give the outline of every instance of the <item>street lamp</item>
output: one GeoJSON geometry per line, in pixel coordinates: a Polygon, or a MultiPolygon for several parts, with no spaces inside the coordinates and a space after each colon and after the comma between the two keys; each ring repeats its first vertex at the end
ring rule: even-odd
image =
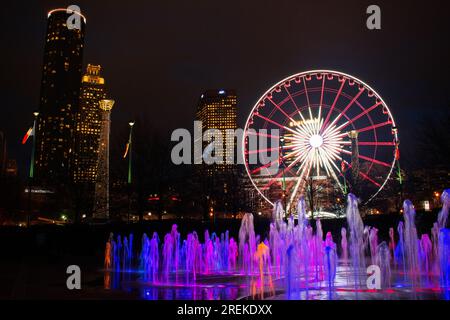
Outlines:
{"type": "Polygon", "coordinates": [[[132,137],[133,129],[135,122],[130,120],[129,124],[130,130],[129,134],[128,149],[128,158],[129,156],[128,163],[128,197],[129,205],[127,219],[127,223],[131,222],[130,221],[131,201],[131,193],[132,173],[132,137]]]}
{"type": "Polygon", "coordinates": [[[34,168],[35,156],[36,134],[36,125],[39,114],[40,113],[37,111],[33,112],[34,119],[33,122],[32,137],[33,135],[31,156],[29,174],[28,196],[28,208],[27,223],[27,227],[31,226],[30,225],[31,209],[31,201],[32,185],[32,181],[34,177],[34,168]]]}

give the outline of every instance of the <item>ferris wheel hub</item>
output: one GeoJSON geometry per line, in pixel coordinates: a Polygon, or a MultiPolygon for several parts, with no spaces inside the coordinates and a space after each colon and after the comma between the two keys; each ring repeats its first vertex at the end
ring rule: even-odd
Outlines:
{"type": "Polygon", "coordinates": [[[310,137],[309,142],[312,148],[318,148],[323,144],[323,140],[322,136],[318,134],[315,134],[310,137]]]}

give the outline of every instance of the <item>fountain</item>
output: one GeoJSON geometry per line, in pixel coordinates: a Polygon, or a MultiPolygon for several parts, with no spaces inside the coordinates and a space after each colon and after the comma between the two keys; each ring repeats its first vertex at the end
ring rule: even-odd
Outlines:
{"type": "Polygon", "coordinates": [[[342,227],[341,230],[341,260],[346,261],[344,262],[348,261],[349,256],[348,255],[348,246],[347,235],[347,231],[345,227],[342,227]]]}
{"type": "Polygon", "coordinates": [[[447,190],[444,190],[441,196],[441,201],[443,206],[441,210],[438,215],[438,219],[437,224],[440,229],[445,228],[447,227],[447,223],[450,206],[450,189],[445,189],[447,190]]]}
{"type": "Polygon", "coordinates": [[[449,299],[450,255],[450,230],[446,229],[449,207],[449,191],[445,190],[441,198],[443,206],[433,227],[428,233],[418,235],[415,220],[415,210],[410,200],[403,201],[404,221],[399,222],[396,233],[393,227],[388,228],[388,236],[384,239],[384,233],[373,227],[365,226],[359,213],[357,196],[348,194],[346,213],[347,227],[340,227],[340,257],[332,233],[324,231],[321,220],[315,219],[315,228],[309,225],[304,197],[299,197],[297,205],[297,214],[285,218],[281,201],[275,203],[267,239],[255,233],[254,216],[250,213],[245,213],[241,221],[237,240],[229,235],[228,231],[219,234],[205,229],[203,243],[195,230],[182,239],[175,223],[160,241],[158,233],[153,232],[150,239],[145,232],[137,248],[133,244],[133,234],[119,235],[110,234],[104,250],[105,288],[112,289],[136,282],[145,287],[144,296],[148,298],[176,298],[180,292],[189,292],[188,299],[244,298],[263,299],[271,297],[289,299],[337,299],[346,298],[348,294],[355,294],[358,299],[374,296],[385,298],[394,295],[410,298],[426,295],[431,296],[441,293],[449,299]],[[366,289],[366,261],[379,267],[381,290],[366,289]],[[121,280],[123,285],[116,285],[121,280]]]}
{"type": "Polygon", "coordinates": [[[364,227],[363,222],[359,213],[358,206],[358,200],[356,196],[350,193],[349,193],[348,197],[348,201],[346,213],[347,221],[350,232],[350,254],[352,262],[352,270],[355,289],[361,284],[360,275],[363,271],[365,274],[364,239],[364,227]]]}
{"type": "Polygon", "coordinates": [[[253,215],[250,213],[246,213],[243,218],[241,224],[239,231],[239,253],[242,258],[242,263],[243,269],[247,274],[251,274],[253,271],[253,265],[254,263],[252,258],[256,250],[256,242],[253,221],[253,215]]]}
{"type": "Polygon", "coordinates": [[[391,255],[390,250],[388,244],[384,241],[378,245],[376,250],[377,252],[375,264],[379,266],[381,273],[381,287],[385,289],[390,288],[391,286],[391,263],[390,265],[391,259],[391,255]]]}
{"type": "Polygon", "coordinates": [[[413,205],[410,200],[405,200],[403,205],[405,226],[404,231],[404,255],[406,259],[403,263],[404,263],[409,274],[414,287],[416,279],[419,271],[418,264],[418,239],[417,232],[415,224],[415,210],[413,205]]]}

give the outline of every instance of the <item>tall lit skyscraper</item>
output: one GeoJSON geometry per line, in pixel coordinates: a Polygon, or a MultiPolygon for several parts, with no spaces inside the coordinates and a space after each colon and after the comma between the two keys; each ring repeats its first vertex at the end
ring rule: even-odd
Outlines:
{"type": "Polygon", "coordinates": [[[73,140],[75,116],[79,103],[80,87],[82,67],[82,58],[84,42],[84,33],[86,20],[81,13],[67,13],[65,9],[56,9],[48,12],[48,20],[44,51],[43,72],[42,76],[39,115],[36,136],[35,176],[37,183],[55,187],[68,182],[70,178],[70,158],[73,148],[73,140]],[[68,29],[66,20],[74,14],[81,16],[81,28],[68,29]]]}
{"type": "Polygon", "coordinates": [[[216,217],[220,213],[225,215],[235,209],[235,201],[237,178],[236,165],[226,163],[226,159],[232,158],[236,160],[236,140],[234,140],[232,147],[226,145],[226,136],[227,130],[236,130],[237,126],[236,112],[237,98],[235,91],[231,90],[208,90],[201,95],[198,105],[196,116],[196,120],[202,122],[202,132],[207,140],[211,141],[212,132],[208,133],[207,130],[211,129],[215,129],[221,132],[223,140],[223,148],[207,150],[209,142],[203,142],[203,155],[212,152],[211,156],[220,158],[225,162],[222,164],[202,164],[199,168],[205,197],[204,210],[203,214],[205,219],[216,217]]]}
{"type": "MultiPolygon", "coordinates": [[[[226,147],[226,130],[235,130],[237,127],[236,111],[237,97],[234,90],[208,90],[201,95],[198,106],[196,116],[196,120],[202,122],[202,133],[210,129],[219,129],[222,135],[224,145],[222,150],[215,150],[218,156],[223,157],[224,161],[232,156],[236,159],[230,152],[235,153],[235,145],[232,149],[226,147]]],[[[208,175],[216,174],[221,171],[226,171],[235,167],[234,165],[223,163],[225,164],[220,164],[208,166],[206,170],[208,175]]],[[[208,140],[212,134],[206,133],[208,140]]],[[[204,143],[205,150],[207,143],[204,143]]]]}
{"type": "Polygon", "coordinates": [[[79,107],[76,114],[75,135],[75,144],[72,159],[73,166],[72,167],[73,179],[75,183],[85,183],[92,184],[96,181],[99,146],[99,142],[101,130],[101,111],[99,102],[106,98],[105,85],[104,79],[101,75],[101,66],[88,64],[86,72],[82,78],[79,107]]]}

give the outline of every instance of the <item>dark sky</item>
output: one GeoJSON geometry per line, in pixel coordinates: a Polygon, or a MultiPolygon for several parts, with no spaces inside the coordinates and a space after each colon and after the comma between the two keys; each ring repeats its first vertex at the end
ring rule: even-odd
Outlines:
{"type": "Polygon", "coordinates": [[[2,2],[0,35],[2,40],[0,85],[1,95],[0,129],[6,132],[11,156],[18,159],[20,164],[26,163],[29,156],[28,146],[20,146],[20,140],[32,121],[31,113],[38,105],[47,10],[77,3],[87,18],[84,63],[102,64],[110,98],[117,100],[113,113],[113,131],[123,132],[130,118],[144,118],[147,126],[167,137],[177,127],[191,128],[198,96],[206,88],[232,88],[237,90],[240,126],[255,102],[269,87],[286,76],[302,71],[327,68],[345,72],[360,78],[378,91],[390,107],[398,124],[403,148],[410,149],[414,141],[412,132],[424,115],[446,110],[450,105],[450,77],[449,10],[445,7],[447,1],[430,0],[417,5],[415,1],[353,1],[321,0],[307,1],[199,0],[115,1],[111,0],[63,1],[23,1],[2,2]],[[377,3],[382,8],[382,31],[370,31],[365,27],[367,5],[377,3]]]}

